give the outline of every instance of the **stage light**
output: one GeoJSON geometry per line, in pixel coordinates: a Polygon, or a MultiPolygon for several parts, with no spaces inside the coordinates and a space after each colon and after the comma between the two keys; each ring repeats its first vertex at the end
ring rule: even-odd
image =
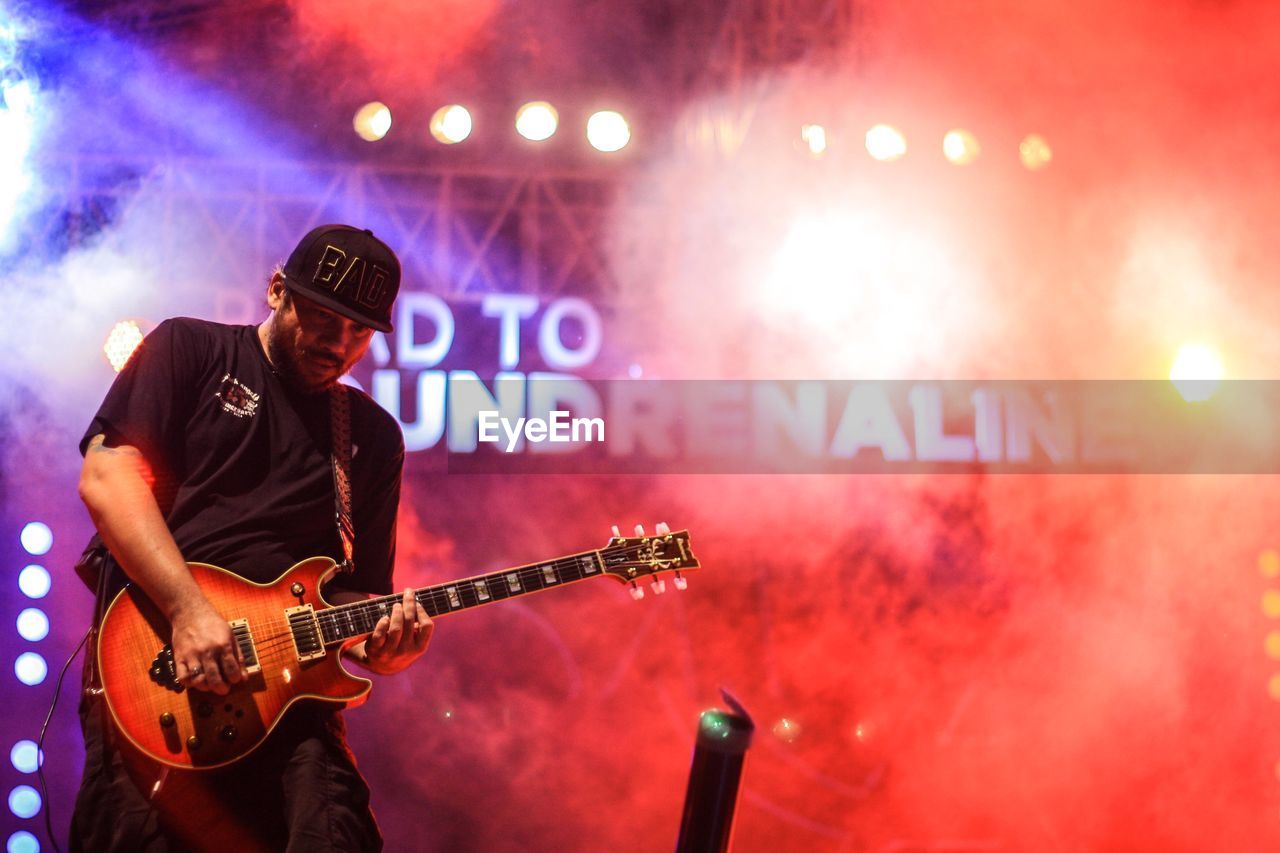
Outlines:
{"type": "Polygon", "coordinates": [[[801,138],[812,155],[816,157],[824,154],[827,149],[827,139],[825,129],[822,125],[812,124],[806,124],[801,127],[801,138]]]}
{"type": "Polygon", "coordinates": [[[138,323],[132,320],[125,320],[115,324],[109,334],[102,349],[116,373],[121,371],[133,353],[142,342],[144,336],[138,323]]]}
{"type": "Polygon", "coordinates": [[[376,141],[381,139],[388,133],[392,123],[392,117],[389,108],[381,102],[375,101],[366,104],[357,111],[353,120],[353,126],[357,134],[366,141],[376,141]]]}
{"type": "Polygon", "coordinates": [[[1186,402],[1203,402],[1211,397],[1224,377],[1225,371],[1221,356],[1211,347],[1198,343],[1188,343],[1180,347],[1170,370],[1169,379],[1186,402]]]}
{"type": "Polygon", "coordinates": [[[1019,153],[1022,164],[1029,170],[1036,171],[1046,168],[1052,160],[1052,151],[1046,140],[1037,134],[1030,134],[1021,141],[1019,148],[1019,153]]]}
{"type": "Polygon", "coordinates": [[[974,161],[980,153],[980,147],[975,137],[968,131],[961,129],[954,129],[944,134],[943,145],[944,156],[952,163],[958,165],[966,165],[974,161]]]}
{"type": "Polygon", "coordinates": [[[20,589],[28,598],[35,599],[43,598],[51,589],[51,576],[45,568],[39,565],[32,564],[27,566],[19,573],[18,584],[20,589]]]}
{"type": "Polygon", "coordinates": [[[516,117],[516,129],[521,136],[532,141],[542,141],[548,139],[555,133],[558,126],[558,113],[550,103],[544,101],[528,102],[518,110],[516,117]]]}
{"type": "Polygon", "coordinates": [[[637,363],[633,363],[628,368],[628,376],[632,379],[639,379],[643,377],[643,367],[637,363]]]}
{"type": "Polygon", "coordinates": [[[41,655],[33,652],[27,652],[18,656],[14,666],[15,674],[22,683],[28,686],[35,686],[41,684],[47,676],[48,672],[47,663],[41,655]]]}
{"type": "Polygon", "coordinates": [[[17,618],[17,630],[22,637],[31,642],[37,642],[44,639],[49,633],[49,620],[45,613],[38,608],[30,607],[21,611],[17,618]]]}
{"type": "Polygon", "coordinates": [[[1280,591],[1269,589],[1264,592],[1262,600],[1262,608],[1265,615],[1271,618],[1280,618],[1280,591]]]}
{"type": "Polygon", "coordinates": [[[1261,574],[1265,577],[1270,578],[1274,578],[1280,575],[1280,553],[1272,549],[1268,549],[1261,551],[1258,557],[1258,567],[1261,574]]]}
{"type": "Polygon", "coordinates": [[[430,124],[430,132],[435,139],[443,144],[457,144],[468,138],[473,130],[473,121],[470,112],[463,106],[456,104],[449,104],[436,110],[432,117],[430,124]]]}
{"type": "Polygon", "coordinates": [[[7,853],[39,853],[40,847],[38,840],[32,833],[24,830],[20,830],[10,835],[7,842],[7,853]]]}
{"type": "Polygon", "coordinates": [[[620,150],[628,144],[631,138],[631,133],[628,123],[620,113],[608,110],[595,112],[588,118],[586,132],[589,143],[598,150],[606,153],[620,150]]]}
{"type": "Polygon", "coordinates": [[[779,739],[788,743],[794,743],[800,736],[802,728],[797,722],[784,717],[778,720],[775,724],[772,729],[773,734],[779,739]]]}
{"type": "Polygon", "coordinates": [[[53,542],[52,532],[48,526],[41,522],[34,521],[25,525],[20,535],[21,544],[29,554],[37,556],[45,554],[51,549],[53,542]]]}
{"type": "Polygon", "coordinates": [[[18,785],[10,791],[8,802],[11,812],[20,818],[26,819],[35,816],[40,810],[42,803],[39,793],[33,788],[27,785],[18,785]]]}
{"type": "Polygon", "coordinates": [[[1268,686],[1268,694],[1275,700],[1280,701],[1280,675],[1274,675],[1269,679],[1268,686]]]}
{"type": "Polygon", "coordinates": [[[1267,656],[1273,659],[1280,659],[1280,631],[1272,630],[1266,636],[1264,644],[1264,648],[1267,656]]]}
{"type": "Polygon", "coordinates": [[[27,774],[35,772],[39,763],[43,763],[42,756],[38,751],[37,744],[33,741],[24,739],[16,742],[11,750],[11,762],[14,768],[21,773],[27,774]]]}
{"type": "Polygon", "coordinates": [[[874,159],[884,162],[890,162],[900,158],[907,152],[907,145],[904,136],[894,127],[884,124],[877,124],[867,131],[865,137],[865,143],[867,151],[874,159]]]}

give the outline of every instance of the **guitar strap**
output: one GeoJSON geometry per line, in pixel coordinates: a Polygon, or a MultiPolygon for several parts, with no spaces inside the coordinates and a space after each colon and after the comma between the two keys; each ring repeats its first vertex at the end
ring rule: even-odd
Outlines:
{"type": "Polygon", "coordinates": [[[339,383],[330,389],[330,405],[332,448],[331,454],[335,497],[335,520],[345,559],[339,567],[341,573],[354,572],[354,527],[351,514],[351,490],[350,469],[352,453],[350,422],[350,404],[346,386],[339,383]]]}

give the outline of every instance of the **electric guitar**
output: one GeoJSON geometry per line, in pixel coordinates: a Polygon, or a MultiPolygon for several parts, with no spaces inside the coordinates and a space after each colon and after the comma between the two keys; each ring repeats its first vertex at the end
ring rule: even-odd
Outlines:
{"type": "MultiPolygon", "coordinates": [[[[366,700],[373,682],[350,674],[340,664],[341,650],[364,639],[403,596],[397,594],[336,606],[328,605],[318,590],[337,566],[331,558],[315,557],[297,563],[271,584],[257,584],[209,564],[189,563],[193,578],[211,603],[229,622],[248,676],[224,696],[185,687],[178,682],[167,621],[141,591],[130,585],[116,596],[104,617],[98,638],[97,657],[105,697],[117,726],[138,749],[157,762],[179,769],[211,769],[233,763],[261,744],[291,704],[305,698],[356,706],[366,700]]],[[[676,588],[685,588],[684,572],[699,568],[686,530],[645,537],[612,537],[604,548],[415,590],[417,599],[431,618],[599,577],[609,577],[630,586],[633,597],[643,597],[642,580],[651,579],[657,592],[666,586],[662,575],[673,573],[676,588]]]]}

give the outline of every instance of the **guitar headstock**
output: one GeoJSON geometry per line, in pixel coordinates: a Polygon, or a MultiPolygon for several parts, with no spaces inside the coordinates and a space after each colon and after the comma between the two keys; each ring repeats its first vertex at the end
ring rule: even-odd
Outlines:
{"type": "Polygon", "coordinates": [[[615,534],[600,552],[605,573],[631,585],[633,598],[642,599],[644,592],[636,583],[646,578],[650,579],[655,593],[661,593],[666,588],[662,575],[674,572],[676,589],[684,589],[687,583],[682,573],[698,569],[700,565],[692,551],[687,530],[671,532],[666,531],[650,536],[623,537],[615,534]]]}

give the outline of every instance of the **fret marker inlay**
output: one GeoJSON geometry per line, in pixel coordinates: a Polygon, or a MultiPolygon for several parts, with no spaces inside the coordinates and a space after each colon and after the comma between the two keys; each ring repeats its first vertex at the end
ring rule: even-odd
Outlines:
{"type": "Polygon", "coordinates": [[[478,599],[481,602],[489,600],[490,596],[485,580],[479,580],[473,583],[478,599]]]}
{"type": "Polygon", "coordinates": [[[558,582],[558,579],[552,566],[543,566],[542,571],[546,583],[550,584],[558,582]]]}
{"type": "Polygon", "coordinates": [[[510,592],[515,593],[521,591],[521,586],[518,574],[516,573],[508,573],[506,576],[507,581],[510,592]]]}
{"type": "Polygon", "coordinates": [[[450,607],[453,608],[458,608],[462,606],[458,593],[457,587],[450,586],[445,589],[450,607]]]}

